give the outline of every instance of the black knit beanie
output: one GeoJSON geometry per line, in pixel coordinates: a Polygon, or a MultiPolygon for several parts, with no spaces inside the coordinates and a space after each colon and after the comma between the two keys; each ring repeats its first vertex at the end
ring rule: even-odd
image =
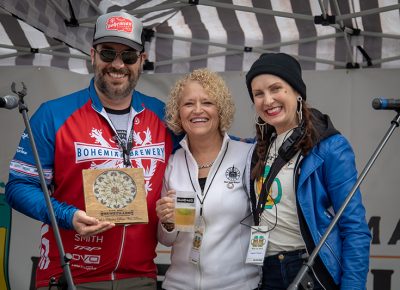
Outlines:
{"type": "Polygon", "coordinates": [[[261,74],[270,74],[275,75],[281,78],[291,85],[301,96],[306,101],[306,86],[302,78],[302,74],[301,67],[297,60],[291,56],[287,54],[283,53],[266,53],[261,55],[259,59],[255,61],[246,75],[246,83],[251,99],[254,103],[251,86],[251,82],[253,78],[261,74]]]}

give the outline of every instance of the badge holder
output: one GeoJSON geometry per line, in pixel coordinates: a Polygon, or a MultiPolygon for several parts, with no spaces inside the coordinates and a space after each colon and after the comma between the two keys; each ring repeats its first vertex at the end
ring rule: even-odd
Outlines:
{"type": "Polygon", "coordinates": [[[252,226],[251,229],[250,241],[246,259],[246,264],[252,264],[256,265],[261,266],[263,265],[264,259],[266,252],[269,236],[268,226],[252,226]]]}
{"type": "Polygon", "coordinates": [[[200,252],[205,226],[203,218],[200,215],[200,217],[196,223],[194,231],[194,235],[193,239],[192,246],[189,258],[190,262],[196,265],[199,263],[200,259],[200,252]]]}

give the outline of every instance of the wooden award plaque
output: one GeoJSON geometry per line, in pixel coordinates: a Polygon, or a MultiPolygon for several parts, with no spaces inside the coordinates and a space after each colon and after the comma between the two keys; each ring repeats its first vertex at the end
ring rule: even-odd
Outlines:
{"type": "Polygon", "coordinates": [[[147,204],[144,183],[143,168],[114,168],[112,169],[88,169],[82,171],[86,211],[87,215],[94,217],[101,221],[107,221],[119,224],[144,223],[148,223],[147,204]]]}

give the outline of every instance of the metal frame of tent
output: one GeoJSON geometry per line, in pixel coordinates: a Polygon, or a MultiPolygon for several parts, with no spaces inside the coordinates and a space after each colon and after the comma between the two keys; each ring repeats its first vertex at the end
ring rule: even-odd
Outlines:
{"type": "MultiPolygon", "coordinates": [[[[143,15],[157,11],[171,10],[176,12],[185,7],[196,5],[202,5],[231,10],[238,11],[248,12],[292,19],[309,21],[316,25],[330,26],[335,28],[336,32],[329,34],[288,41],[284,41],[262,45],[263,46],[252,47],[227,43],[221,43],[202,39],[182,37],[170,34],[155,32],[152,34],[156,38],[178,40],[194,44],[199,44],[219,47],[227,50],[215,53],[203,54],[187,57],[182,57],[165,60],[156,61],[154,64],[155,67],[172,64],[200,60],[220,56],[236,55],[250,52],[263,53],[278,49],[282,47],[297,44],[302,44],[335,38],[344,38],[346,46],[346,53],[350,62],[318,58],[301,55],[294,55],[300,60],[333,65],[338,68],[355,68],[372,66],[400,59],[400,54],[378,59],[371,60],[366,52],[359,46],[352,44],[352,40],[364,36],[400,40],[400,35],[387,33],[382,33],[362,30],[344,25],[344,20],[351,20],[361,17],[400,9],[400,4],[391,5],[362,11],[353,13],[341,14],[337,0],[330,1],[335,12],[334,16],[327,13],[327,2],[322,0],[318,0],[321,11],[321,15],[308,15],[296,13],[290,13],[261,8],[255,8],[230,4],[214,1],[203,0],[199,1],[187,0],[180,0],[153,7],[129,10],[127,12],[139,17],[143,15]],[[354,46],[360,51],[364,59],[361,63],[357,63],[356,57],[354,55],[354,46]]],[[[83,60],[90,60],[88,54],[78,52],[70,53],[59,51],[69,46],[60,41],[57,45],[41,48],[37,48],[0,44],[0,48],[12,49],[17,51],[0,55],[0,60],[12,57],[39,53],[61,57],[73,58],[83,60]]],[[[66,25],[70,27],[82,27],[93,28],[96,17],[92,17],[76,19],[74,11],[69,1],[69,9],[68,13],[56,0],[49,0],[54,6],[58,13],[64,17],[66,25]]],[[[99,14],[103,11],[91,0],[83,0],[99,14]]]]}

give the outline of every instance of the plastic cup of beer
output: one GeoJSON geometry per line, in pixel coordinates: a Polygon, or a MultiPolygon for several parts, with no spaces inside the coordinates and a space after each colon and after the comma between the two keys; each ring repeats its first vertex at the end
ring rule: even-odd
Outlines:
{"type": "Polygon", "coordinates": [[[174,212],[175,216],[175,227],[177,231],[192,232],[194,229],[195,220],[196,202],[197,197],[196,192],[190,191],[176,191],[175,198],[175,208],[174,212]]]}

